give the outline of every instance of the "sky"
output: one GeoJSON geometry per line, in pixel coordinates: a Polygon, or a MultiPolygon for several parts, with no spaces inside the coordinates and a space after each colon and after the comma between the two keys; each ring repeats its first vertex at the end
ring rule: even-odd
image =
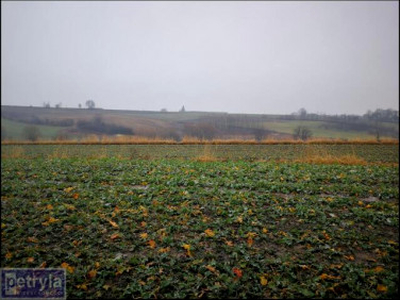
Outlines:
{"type": "Polygon", "coordinates": [[[50,102],[51,106],[61,103],[62,107],[78,107],[91,98],[99,108],[110,109],[178,111],[184,104],[187,111],[214,111],[234,113],[289,114],[304,108],[311,113],[340,114],[362,114],[378,108],[399,110],[399,1],[343,1],[335,2],[309,1],[276,1],[193,1],[187,2],[175,1],[53,1],[14,2],[1,1],[1,104],[6,105],[43,106],[43,102],[50,102]]]}

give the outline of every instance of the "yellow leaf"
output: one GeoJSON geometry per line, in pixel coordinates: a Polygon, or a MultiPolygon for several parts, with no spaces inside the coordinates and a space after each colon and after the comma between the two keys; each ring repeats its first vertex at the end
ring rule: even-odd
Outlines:
{"type": "Polygon", "coordinates": [[[64,191],[68,193],[69,193],[75,188],[73,187],[67,187],[69,188],[65,188],[64,191]]]}
{"type": "Polygon", "coordinates": [[[236,221],[238,223],[243,223],[243,218],[240,216],[239,216],[236,221]]]}
{"type": "Polygon", "coordinates": [[[278,234],[279,234],[286,237],[288,234],[287,233],[283,231],[279,231],[278,234]]]}
{"type": "Polygon", "coordinates": [[[111,286],[106,284],[104,286],[103,284],[103,289],[108,290],[111,286]]]}
{"type": "Polygon", "coordinates": [[[117,276],[123,274],[124,272],[128,272],[133,268],[131,267],[122,267],[118,268],[116,273],[114,274],[117,276]]]}
{"type": "Polygon", "coordinates": [[[140,234],[140,236],[142,239],[146,239],[148,236],[148,234],[147,233],[144,233],[140,234]]]}
{"type": "Polygon", "coordinates": [[[247,240],[247,244],[250,246],[252,246],[254,242],[254,241],[250,236],[247,240]]]}
{"type": "Polygon", "coordinates": [[[325,232],[325,230],[321,233],[323,233],[324,237],[326,240],[330,240],[331,239],[329,235],[325,232]]]}
{"type": "Polygon", "coordinates": [[[150,240],[149,242],[148,240],[148,243],[150,247],[150,248],[154,249],[156,246],[156,242],[154,240],[150,240]]]}
{"type": "Polygon", "coordinates": [[[146,208],[144,206],[140,206],[139,208],[142,212],[143,216],[146,217],[148,216],[148,212],[146,208]]]}
{"type": "Polygon", "coordinates": [[[118,238],[120,238],[120,237],[119,233],[115,233],[111,235],[111,239],[114,240],[118,238]]]}
{"type": "Polygon", "coordinates": [[[260,282],[262,286],[263,286],[267,285],[268,281],[265,276],[260,276],[260,282]]]}
{"type": "Polygon", "coordinates": [[[347,256],[345,254],[344,258],[348,259],[346,260],[354,261],[355,257],[354,259],[354,256],[351,255],[347,256]]]}
{"type": "Polygon", "coordinates": [[[216,273],[216,269],[210,265],[207,265],[205,268],[214,273],[215,271],[216,273]]]}
{"type": "Polygon", "coordinates": [[[74,193],[73,196],[73,197],[76,201],[79,197],[79,193],[74,193]]]}
{"type": "Polygon", "coordinates": [[[76,288],[84,290],[87,290],[87,285],[86,284],[82,284],[80,285],[76,285],[76,288]]]}
{"type": "Polygon", "coordinates": [[[268,233],[268,229],[267,228],[263,228],[262,231],[264,234],[268,233]]]}
{"type": "Polygon", "coordinates": [[[27,240],[28,242],[37,243],[38,243],[38,239],[35,237],[28,237],[27,240]]]}
{"type": "Polygon", "coordinates": [[[47,226],[52,223],[54,223],[60,220],[53,218],[55,217],[49,217],[49,219],[41,224],[44,226],[47,226]]]}
{"type": "Polygon", "coordinates": [[[7,252],[5,256],[7,259],[11,259],[12,257],[12,253],[11,252],[7,252]]]}
{"type": "Polygon", "coordinates": [[[140,225],[142,226],[140,227],[146,227],[147,223],[143,221],[142,221],[140,225]]]}
{"type": "Polygon", "coordinates": [[[73,226],[67,224],[63,224],[65,225],[63,226],[66,231],[69,231],[73,229],[73,226]]]}
{"type": "Polygon", "coordinates": [[[90,270],[92,271],[88,272],[88,277],[91,279],[95,277],[96,277],[97,273],[97,270],[90,270]]]}
{"type": "Polygon", "coordinates": [[[95,268],[99,268],[100,267],[100,263],[99,262],[95,262],[95,268]]]}
{"type": "Polygon", "coordinates": [[[109,223],[113,226],[111,227],[118,228],[119,227],[118,224],[113,221],[109,220],[109,223]]]}
{"type": "Polygon", "coordinates": [[[75,210],[76,208],[74,205],[66,204],[65,205],[68,210],[75,210]]]}
{"type": "Polygon", "coordinates": [[[170,247],[165,247],[167,248],[162,248],[157,251],[160,253],[166,253],[170,251],[170,247]]]}
{"type": "Polygon", "coordinates": [[[387,291],[387,287],[383,285],[379,284],[378,283],[377,290],[379,292],[381,292],[386,293],[387,291]]]}
{"type": "Polygon", "coordinates": [[[205,232],[208,237],[212,237],[216,235],[215,234],[211,229],[206,229],[205,232]]]}
{"type": "Polygon", "coordinates": [[[192,255],[191,251],[190,250],[191,246],[188,244],[183,244],[182,248],[183,247],[186,251],[187,249],[187,255],[191,257],[192,255]]]}
{"type": "Polygon", "coordinates": [[[50,217],[48,221],[49,223],[53,223],[58,221],[59,220],[52,217],[50,217]]]}
{"type": "Polygon", "coordinates": [[[70,273],[74,273],[74,267],[70,266],[68,263],[64,262],[61,264],[61,267],[65,269],[70,273]]]}
{"type": "Polygon", "coordinates": [[[324,280],[328,278],[330,276],[328,274],[324,273],[321,275],[320,274],[320,279],[324,280]]]}
{"type": "Polygon", "coordinates": [[[1,229],[4,229],[6,226],[6,224],[2,223],[1,224],[1,229]]]}
{"type": "Polygon", "coordinates": [[[47,266],[47,262],[46,261],[42,263],[39,267],[40,268],[45,268],[47,266]]]}
{"type": "Polygon", "coordinates": [[[320,279],[324,280],[327,279],[333,280],[336,279],[340,279],[340,276],[337,276],[329,275],[325,273],[324,272],[321,276],[320,274],[320,279]]]}
{"type": "Polygon", "coordinates": [[[340,264],[332,264],[328,267],[331,269],[341,269],[342,268],[344,264],[342,263],[340,264]]]}
{"type": "Polygon", "coordinates": [[[33,263],[34,261],[34,257],[29,257],[27,260],[28,263],[33,263]]]}
{"type": "Polygon", "coordinates": [[[53,208],[54,207],[50,204],[49,204],[45,207],[49,210],[52,210],[53,208]]]}
{"type": "Polygon", "coordinates": [[[303,270],[307,270],[311,268],[310,267],[306,265],[299,265],[303,270]]]}
{"type": "Polygon", "coordinates": [[[167,236],[166,229],[164,228],[161,229],[156,232],[162,237],[166,237],[167,236]]]}
{"type": "Polygon", "coordinates": [[[252,238],[258,235],[256,234],[258,233],[252,232],[248,232],[246,235],[247,237],[252,238]]]}
{"type": "Polygon", "coordinates": [[[225,244],[230,247],[234,246],[233,245],[233,242],[228,240],[224,242],[226,243],[225,244]]]}
{"type": "Polygon", "coordinates": [[[377,273],[384,271],[384,268],[382,266],[378,266],[372,270],[377,273]]]}

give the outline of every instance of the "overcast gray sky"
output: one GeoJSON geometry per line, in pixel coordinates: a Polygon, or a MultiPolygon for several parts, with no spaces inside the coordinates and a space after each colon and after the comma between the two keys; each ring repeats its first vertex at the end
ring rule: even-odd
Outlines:
{"type": "Polygon", "coordinates": [[[166,108],[170,111],[179,110],[184,104],[187,110],[287,114],[304,107],[307,111],[331,114],[364,114],[368,109],[385,108],[398,109],[399,93],[399,1],[375,2],[268,2],[158,2],[103,2],[7,2],[1,1],[1,98],[3,105],[27,105],[40,106],[47,100],[53,106],[61,101],[63,107],[77,107],[88,99],[93,99],[97,107],[114,109],[155,110],[166,108]]]}

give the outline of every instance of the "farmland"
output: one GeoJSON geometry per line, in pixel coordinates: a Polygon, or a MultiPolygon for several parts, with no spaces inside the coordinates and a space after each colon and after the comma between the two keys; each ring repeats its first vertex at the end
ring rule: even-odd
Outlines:
{"type": "Polygon", "coordinates": [[[40,139],[51,140],[59,139],[78,140],[92,134],[112,136],[119,134],[125,134],[129,136],[181,140],[186,136],[204,139],[267,139],[285,139],[292,138],[295,128],[299,126],[305,126],[311,130],[313,137],[327,139],[376,139],[378,131],[380,138],[391,138],[398,139],[399,126],[398,119],[380,122],[366,119],[359,116],[327,116],[312,114],[302,117],[290,115],[250,114],[234,114],[222,112],[198,112],[194,111],[176,112],[142,111],[64,108],[22,107],[17,106],[2,106],[2,139],[22,141],[27,138],[24,134],[25,127],[29,125],[38,127],[40,134],[40,139]]]}
{"type": "Polygon", "coordinates": [[[399,259],[399,190],[398,145],[2,145],[2,230],[1,267],[64,267],[67,271],[67,296],[73,298],[139,297],[146,298],[220,297],[241,298],[393,298],[398,297],[399,259]],[[331,157],[331,162],[306,163],[301,157],[318,158],[331,157]],[[354,158],[344,164],[344,157],[354,158]]]}
{"type": "Polygon", "coordinates": [[[185,144],[159,145],[67,145],[62,144],[48,145],[28,145],[2,145],[2,158],[97,158],[149,159],[212,160],[219,160],[223,161],[232,160],[285,162],[294,162],[298,161],[311,162],[330,157],[332,162],[340,162],[342,158],[354,158],[357,162],[398,164],[399,144],[374,144],[368,145],[346,144],[288,144],[264,145],[260,144],[250,145],[245,144],[231,145],[217,144],[213,145],[205,144],[183,145],[185,144]]]}

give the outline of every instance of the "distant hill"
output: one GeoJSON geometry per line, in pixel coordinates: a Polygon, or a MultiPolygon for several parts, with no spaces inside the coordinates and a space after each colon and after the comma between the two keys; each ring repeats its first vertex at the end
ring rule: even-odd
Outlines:
{"type": "Polygon", "coordinates": [[[1,106],[2,128],[2,139],[26,140],[26,127],[36,126],[39,130],[42,139],[70,139],[83,137],[89,135],[129,135],[164,138],[179,140],[186,136],[208,139],[215,138],[258,139],[275,138],[273,139],[291,138],[294,130],[298,126],[305,126],[311,130],[314,138],[337,138],[342,139],[367,138],[386,137],[399,138],[399,122],[379,122],[359,117],[304,115],[306,116],[292,115],[234,114],[219,112],[194,112],[188,111],[180,112],[143,111],[121,110],[58,108],[32,107],[14,106],[1,106]]]}

